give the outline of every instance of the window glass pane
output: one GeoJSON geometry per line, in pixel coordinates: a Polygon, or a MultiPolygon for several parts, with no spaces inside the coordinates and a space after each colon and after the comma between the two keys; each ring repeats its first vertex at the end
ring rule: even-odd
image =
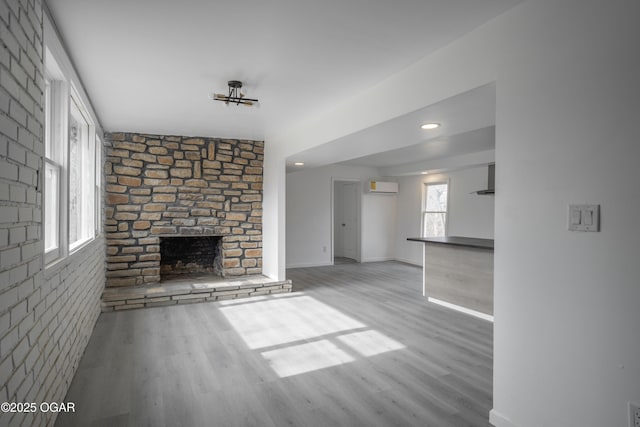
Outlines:
{"type": "Polygon", "coordinates": [[[95,208],[94,203],[95,187],[95,176],[94,172],[95,168],[95,152],[92,148],[91,143],[94,139],[89,137],[89,127],[87,123],[83,127],[82,141],[83,145],[83,180],[82,185],[83,211],[82,216],[83,238],[92,237],[95,231],[94,226],[94,216],[95,208]]]}
{"type": "Polygon", "coordinates": [[[91,153],[89,148],[88,131],[88,124],[72,98],[69,121],[69,242],[70,246],[89,237],[93,230],[93,215],[91,202],[93,198],[93,178],[90,174],[93,162],[90,157],[91,153]]]}
{"type": "Polygon", "coordinates": [[[58,248],[58,226],[59,222],[58,218],[59,212],[59,168],[45,161],[45,190],[44,194],[45,212],[45,253],[58,248]]]}
{"type": "Polygon", "coordinates": [[[431,211],[442,212],[447,210],[447,184],[438,184],[434,185],[427,185],[426,204],[426,211],[431,211]]]}
{"type": "Polygon", "coordinates": [[[425,184],[423,219],[423,237],[440,237],[446,235],[447,207],[447,201],[448,183],[425,184]]]}
{"type": "Polygon", "coordinates": [[[69,146],[69,241],[72,243],[78,240],[80,231],[79,226],[81,203],[80,178],[81,178],[81,156],[80,152],[81,146],[79,142],[79,125],[75,116],[73,113],[70,117],[69,146]]]}
{"type": "Polygon", "coordinates": [[[55,259],[58,255],[57,250],[60,246],[60,212],[61,171],[59,160],[56,156],[60,151],[60,148],[56,149],[54,135],[54,105],[55,92],[53,88],[53,83],[49,78],[45,79],[44,108],[44,117],[45,163],[44,190],[43,194],[44,202],[44,227],[45,253],[51,257],[49,260],[55,259]]]}
{"type": "Polygon", "coordinates": [[[424,233],[424,237],[438,237],[445,236],[446,224],[446,212],[430,213],[426,212],[425,215],[424,222],[425,228],[424,233]]]}
{"type": "Polygon", "coordinates": [[[100,139],[96,133],[95,140],[95,193],[94,197],[95,205],[95,218],[94,220],[96,235],[101,232],[101,218],[102,206],[101,202],[102,174],[102,143],[100,139]]]}
{"type": "Polygon", "coordinates": [[[51,84],[51,83],[47,78],[45,81],[45,104],[44,108],[45,130],[45,156],[50,159],[53,159],[52,144],[52,128],[52,122],[51,118],[52,114],[51,84]]]}

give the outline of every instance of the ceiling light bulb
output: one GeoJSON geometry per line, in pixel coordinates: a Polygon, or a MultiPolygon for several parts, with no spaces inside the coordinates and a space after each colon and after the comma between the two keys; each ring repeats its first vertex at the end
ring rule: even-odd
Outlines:
{"type": "Polygon", "coordinates": [[[422,124],[421,128],[426,130],[430,130],[438,128],[441,125],[437,123],[427,123],[423,125],[422,124]]]}
{"type": "Polygon", "coordinates": [[[304,166],[305,163],[303,162],[295,162],[294,165],[297,166],[304,166]]]}

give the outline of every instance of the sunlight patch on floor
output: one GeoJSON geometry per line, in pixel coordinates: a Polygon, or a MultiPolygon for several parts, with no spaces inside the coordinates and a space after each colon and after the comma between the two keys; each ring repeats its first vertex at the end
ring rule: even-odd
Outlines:
{"type": "Polygon", "coordinates": [[[271,299],[250,304],[241,304],[221,307],[221,311],[240,335],[250,349],[259,349],[323,336],[329,334],[365,327],[365,325],[320,302],[310,296],[300,296],[291,298],[271,299]]]}
{"type": "Polygon", "coordinates": [[[281,377],[286,377],[296,375],[342,364],[354,361],[355,359],[332,343],[326,339],[303,344],[290,346],[283,348],[261,353],[275,372],[281,377]]]}
{"type": "Polygon", "coordinates": [[[302,293],[290,294],[286,297],[279,295],[221,302],[220,310],[250,350],[261,350],[261,355],[281,378],[296,375],[355,361],[357,357],[369,357],[388,352],[406,348],[404,345],[375,330],[368,329],[366,325],[315,299],[302,293]]]}
{"type": "Polygon", "coordinates": [[[357,332],[339,336],[338,335],[337,339],[364,357],[368,357],[387,352],[406,348],[404,345],[394,340],[375,330],[369,330],[361,332],[357,332]]]}

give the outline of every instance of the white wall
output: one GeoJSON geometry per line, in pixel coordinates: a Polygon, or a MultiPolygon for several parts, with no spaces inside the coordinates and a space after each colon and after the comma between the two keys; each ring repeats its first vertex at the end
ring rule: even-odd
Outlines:
{"type": "Polygon", "coordinates": [[[415,175],[411,176],[397,177],[399,189],[397,196],[397,214],[395,244],[396,246],[396,257],[400,261],[422,266],[423,262],[423,243],[411,242],[405,240],[409,237],[417,237],[421,235],[421,219],[423,182],[427,178],[423,175],[415,175]]]}
{"type": "MultiPolygon", "coordinates": [[[[422,266],[422,244],[406,241],[407,237],[419,236],[421,231],[421,202],[424,183],[448,181],[450,185],[449,208],[449,235],[485,238],[494,238],[494,196],[478,196],[471,192],[486,188],[487,168],[483,166],[454,171],[444,174],[386,178],[400,183],[398,195],[361,193],[361,242],[360,261],[365,262],[381,261],[393,259],[422,266]]],[[[332,264],[330,253],[331,242],[324,233],[331,229],[331,218],[328,204],[331,200],[330,185],[332,177],[357,178],[363,182],[372,177],[376,177],[377,168],[356,168],[335,165],[287,174],[287,267],[294,267],[332,264]],[[312,223],[314,230],[306,230],[312,223]],[[327,246],[327,252],[322,251],[327,246]]],[[[341,257],[340,244],[335,242],[336,231],[334,228],[334,253],[341,257]]]]}
{"type": "Polygon", "coordinates": [[[285,202],[286,190],[285,157],[282,153],[284,147],[265,140],[265,151],[263,167],[263,258],[263,274],[277,280],[285,280],[286,256],[285,224],[287,211],[285,202]]]}
{"type": "Polygon", "coordinates": [[[307,171],[300,171],[287,174],[286,213],[286,226],[287,230],[286,239],[286,268],[319,265],[328,265],[332,264],[331,253],[331,174],[324,167],[323,170],[315,169],[307,171]]]}
{"type": "Polygon", "coordinates": [[[422,265],[423,259],[422,243],[406,241],[408,237],[421,236],[421,220],[422,202],[424,183],[449,181],[448,230],[448,235],[494,239],[494,196],[480,196],[472,192],[486,188],[487,180],[487,166],[463,169],[437,175],[419,175],[398,177],[399,187],[397,212],[396,255],[398,260],[417,265],[422,265]]]}
{"type": "Polygon", "coordinates": [[[450,182],[449,191],[448,234],[452,236],[459,236],[494,239],[494,211],[495,197],[488,195],[476,195],[475,191],[486,189],[487,183],[487,167],[472,168],[454,171],[446,174],[450,182]]]}
{"type": "MultiPolygon", "coordinates": [[[[286,264],[288,268],[308,266],[329,265],[333,263],[331,255],[333,210],[331,200],[332,180],[357,179],[363,185],[367,180],[379,176],[376,168],[333,165],[327,167],[317,168],[289,173],[286,177],[286,232],[286,264]]],[[[360,205],[361,217],[361,229],[360,234],[361,244],[360,253],[363,261],[370,261],[392,258],[395,250],[392,236],[395,229],[395,198],[361,193],[360,205]]]]}
{"type": "Polygon", "coordinates": [[[362,229],[361,262],[367,262],[384,261],[394,259],[396,255],[395,246],[396,224],[396,211],[397,197],[393,194],[364,194],[362,200],[362,229]]]}
{"type": "MultiPolygon", "coordinates": [[[[495,80],[497,89],[495,236],[494,408],[491,419],[498,426],[536,427],[541,426],[626,426],[626,402],[640,402],[640,341],[638,337],[640,289],[637,214],[640,209],[640,146],[637,142],[637,119],[640,115],[640,67],[638,54],[640,2],[625,0],[583,2],[576,0],[527,0],[519,6],[328,113],[268,140],[280,146],[284,157],[495,80]],[[578,233],[566,231],[567,204],[579,202],[601,203],[601,233],[578,233]]],[[[265,248],[277,250],[286,234],[282,228],[265,237],[265,248]]],[[[284,191],[283,179],[274,181],[271,190],[284,191]]],[[[265,190],[265,200],[280,196],[265,190]]],[[[265,174],[265,184],[274,175],[265,174]]]]}
{"type": "Polygon", "coordinates": [[[494,410],[518,426],[626,426],[626,401],[640,402],[640,309],[640,265],[638,259],[637,212],[640,208],[640,147],[637,143],[637,119],[640,115],[639,55],[631,55],[640,39],[640,3],[635,1],[557,2],[531,2],[515,12],[505,29],[519,28],[503,54],[504,67],[498,79],[498,109],[496,227],[494,410]],[[584,202],[602,204],[601,233],[567,232],[567,204],[584,202]],[[544,301],[542,308],[531,301],[544,301]]]}

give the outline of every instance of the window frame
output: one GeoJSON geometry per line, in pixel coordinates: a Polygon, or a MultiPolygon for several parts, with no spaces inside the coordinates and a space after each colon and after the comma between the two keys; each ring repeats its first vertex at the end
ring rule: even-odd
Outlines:
{"type": "MultiPolygon", "coordinates": [[[[45,251],[44,257],[45,265],[52,263],[68,255],[67,234],[68,227],[67,216],[67,194],[65,190],[68,186],[67,156],[68,150],[64,148],[67,137],[68,106],[67,100],[69,92],[67,82],[54,59],[48,54],[45,75],[46,85],[48,86],[49,98],[44,106],[45,122],[44,134],[45,138],[45,154],[44,158],[45,172],[43,179],[43,199],[45,199],[48,192],[46,172],[46,165],[49,164],[58,170],[56,217],[54,224],[56,228],[56,246],[45,251]]],[[[43,221],[43,238],[46,242],[47,229],[46,210],[46,202],[43,202],[45,221],[43,221]]]]}
{"type": "MultiPolygon", "coordinates": [[[[71,142],[71,127],[72,111],[74,107],[86,126],[84,130],[86,141],[81,139],[78,156],[80,163],[80,189],[81,197],[79,209],[80,227],[78,239],[71,241],[70,235],[72,216],[69,202],[67,205],[69,230],[67,234],[69,253],[74,253],[97,236],[95,228],[95,212],[97,208],[95,198],[95,184],[97,172],[95,152],[96,148],[95,127],[78,93],[72,85],[68,101],[69,114],[67,123],[69,130],[66,149],[70,158],[71,142]]],[[[71,202],[71,187],[70,184],[67,188],[68,201],[71,202]]],[[[72,166],[69,158],[68,173],[70,177],[72,166]]],[[[68,183],[71,184],[71,176],[68,183]]]]}
{"type": "Polygon", "coordinates": [[[43,140],[45,147],[42,166],[42,204],[43,212],[42,233],[43,245],[50,244],[48,248],[43,248],[45,269],[55,266],[61,261],[80,250],[99,236],[102,232],[102,211],[103,171],[102,162],[104,153],[100,126],[81,86],[73,85],[77,77],[57,39],[50,45],[46,42],[44,47],[45,65],[45,88],[47,92],[43,104],[44,115],[43,140]],[[85,203],[78,216],[83,228],[82,238],[70,243],[70,133],[72,104],[74,104],[86,125],[86,146],[81,158],[85,166],[79,178],[82,183],[82,190],[85,203]],[[48,218],[47,194],[51,197],[57,196],[54,204],[57,218],[48,218]],[[52,193],[50,186],[53,181],[47,177],[47,170],[56,170],[58,177],[57,188],[52,193]],[[46,227],[56,227],[55,233],[51,234],[51,230],[46,227]],[[46,238],[53,236],[54,240],[46,238]]]}
{"type": "Polygon", "coordinates": [[[99,133],[94,133],[94,137],[95,157],[94,161],[95,167],[95,182],[94,189],[95,187],[94,202],[95,207],[94,218],[94,237],[100,236],[103,230],[102,216],[103,202],[102,198],[103,190],[103,152],[104,148],[102,140],[98,134],[99,133]]]}
{"type": "Polygon", "coordinates": [[[435,181],[423,183],[421,222],[421,237],[444,237],[448,235],[449,221],[450,183],[449,179],[435,181]],[[446,211],[439,211],[427,210],[427,200],[428,190],[430,186],[437,186],[440,185],[446,185],[447,190],[446,211]],[[443,236],[427,236],[427,218],[428,214],[444,214],[444,232],[443,236]]]}

